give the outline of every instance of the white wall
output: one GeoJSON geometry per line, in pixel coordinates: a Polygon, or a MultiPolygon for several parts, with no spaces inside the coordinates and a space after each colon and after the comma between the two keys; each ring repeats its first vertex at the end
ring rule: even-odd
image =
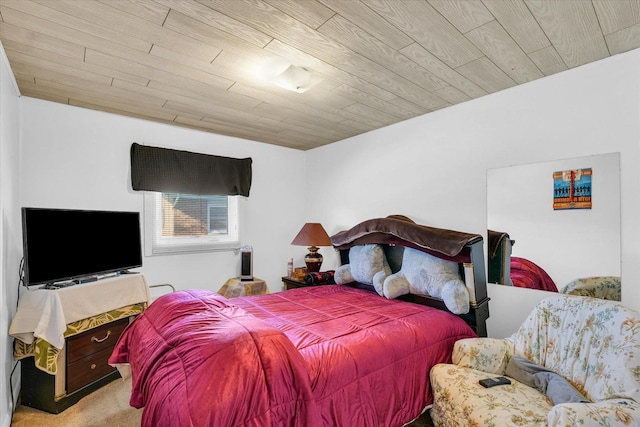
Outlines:
{"type": "MultiPolygon", "coordinates": [[[[18,196],[19,176],[19,97],[19,93],[3,48],[0,43],[0,243],[0,369],[2,373],[0,377],[0,425],[9,427],[13,405],[11,401],[10,380],[11,372],[15,364],[12,354],[12,342],[8,337],[9,324],[14,315],[18,293],[18,273],[21,254],[20,217],[18,196]]],[[[14,395],[17,399],[19,372],[13,376],[14,395]]]]}
{"type": "MultiPolygon", "coordinates": [[[[250,196],[243,201],[245,223],[242,243],[254,247],[254,275],[267,281],[271,291],[281,290],[281,276],[286,274],[287,256],[303,258],[305,252],[289,244],[305,220],[302,209],[296,207],[296,197],[304,193],[304,152],[261,143],[218,135],[23,97],[20,103],[22,115],[21,130],[22,167],[21,206],[143,211],[143,193],[131,190],[129,149],[133,142],[224,156],[253,159],[253,178],[250,196]]],[[[240,254],[232,251],[192,254],[144,257],[142,270],[150,284],[171,283],[179,289],[196,288],[218,290],[228,278],[239,276],[240,254]]],[[[60,242],[61,250],[74,242],[60,242]]]]}
{"type": "MultiPolygon", "coordinates": [[[[640,309],[640,257],[638,253],[640,207],[639,144],[639,105],[640,51],[636,50],[445,109],[310,151],[307,160],[307,177],[322,177],[322,184],[314,196],[307,199],[306,211],[315,213],[331,234],[367,219],[397,213],[404,214],[423,224],[481,234],[487,236],[486,170],[499,167],[620,151],[621,161],[622,232],[622,302],[635,309],[640,309]]],[[[536,301],[550,294],[545,292],[507,289],[503,286],[489,285],[490,306],[489,335],[499,337],[509,335],[517,328],[536,301]]],[[[337,265],[338,257],[332,254],[324,259],[337,265]]]]}
{"type": "Polygon", "coordinates": [[[487,217],[488,229],[507,232],[514,241],[512,256],[529,259],[544,269],[554,281],[559,291],[575,279],[594,276],[620,276],[621,221],[620,202],[620,159],[619,152],[599,155],[491,169],[487,170],[487,217]],[[574,169],[592,168],[592,205],[590,209],[553,210],[553,172],[574,169]]]}

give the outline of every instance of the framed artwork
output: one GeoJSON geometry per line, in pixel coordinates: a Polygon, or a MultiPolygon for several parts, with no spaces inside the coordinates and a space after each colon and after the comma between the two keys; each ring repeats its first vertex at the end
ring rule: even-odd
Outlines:
{"type": "Polygon", "coordinates": [[[591,209],[592,205],[592,168],[586,168],[580,169],[560,171],[553,173],[553,189],[554,193],[553,204],[553,210],[580,209],[591,209]]]}

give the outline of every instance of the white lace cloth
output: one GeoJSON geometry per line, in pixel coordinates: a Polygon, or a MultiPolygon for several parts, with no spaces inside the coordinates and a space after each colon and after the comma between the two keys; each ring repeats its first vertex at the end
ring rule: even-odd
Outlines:
{"type": "Polygon", "coordinates": [[[150,293],[145,277],[141,274],[132,274],[108,278],[89,283],[81,284],[53,290],[43,289],[30,290],[21,295],[18,308],[9,330],[9,335],[30,345],[37,337],[43,339],[58,349],[62,349],[64,344],[64,334],[67,324],[136,303],[151,302],[150,293]]]}

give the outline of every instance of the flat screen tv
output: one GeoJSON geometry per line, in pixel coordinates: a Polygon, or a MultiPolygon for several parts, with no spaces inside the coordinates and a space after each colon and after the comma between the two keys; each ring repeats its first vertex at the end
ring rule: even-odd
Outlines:
{"type": "Polygon", "coordinates": [[[45,284],[50,284],[113,273],[118,273],[142,266],[141,238],[139,212],[80,210],[22,207],[23,248],[24,252],[24,282],[26,286],[45,284]]]}

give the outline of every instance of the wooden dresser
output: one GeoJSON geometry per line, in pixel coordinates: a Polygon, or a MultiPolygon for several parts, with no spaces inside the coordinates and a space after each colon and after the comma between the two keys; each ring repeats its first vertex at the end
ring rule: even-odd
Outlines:
{"type": "Polygon", "coordinates": [[[123,318],[97,327],[67,338],[63,350],[65,357],[58,358],[64,365],[58,367],[58,375],[51,375],[37,368],[32,357],[23,359],[21,363],[22,386],[21,391],[21,404],[51,413],[59,413],[76,403],[83,397],[102,387],[112,381],[120,377],[118,370],[108,364],[108,360],[118,339],[126,326],[130,322],[130,318],[123,318]],[[56,392],[56,377],[61,378],[66,387],[66,393],[59,397],[56,392]]]}
{"type": "Polygon", "coordinates": [[[129,319],[121,319],[116,321],[102,325],[77,335],[68,338],[66,342],[66,375],[67,393],[72,393],[117,370],[108,364],[108,360],[118,339],[129,322],[129,319]]]}
{"type": "Polygon", "coordinates": [[[108,360],[119,338],[127,325],[146,307],[150,300],[149,288],[143,274],[121,276],[55,290],[38,289],[30,290],[22,295],[10,329],[10,336],[16,339],[13,355],[21,360],[21,404],[51,413],[59,413],[76,403],[82,398],[110,382],[120,377],[119,371],[108,364],[108,360]]]}

